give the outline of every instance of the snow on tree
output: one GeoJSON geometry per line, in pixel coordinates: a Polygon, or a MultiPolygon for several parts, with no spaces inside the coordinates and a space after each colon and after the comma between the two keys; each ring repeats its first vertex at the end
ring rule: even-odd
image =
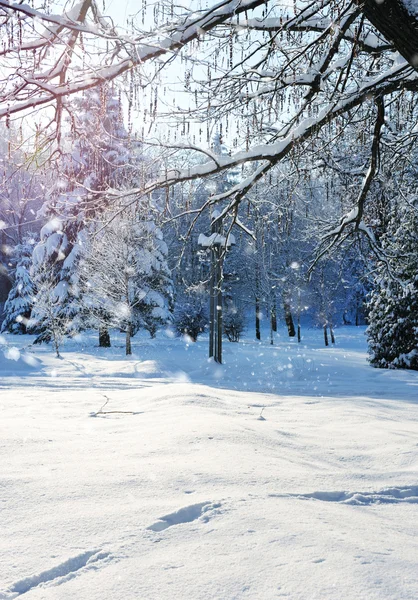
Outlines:
{"type": "Polygon", "coordinates": [[[369,302],[369,326],[367,330],[369,345],[370,361],[373,366],[384,368],[402,368],[418,370],[418,257],[417,253],[418,241],[418,216],[416,203],[394,210],[388,231],[382,238],[382,245],[386,253],[387,259],[379,265],[375,286],[369,302]]]}
{"type": "MultiPolygon", "coordinates": [[[[86,91],[83,96],[74,99],[74,109],[70,123],[71,127],[70,138],[73,143],[73,148],[66,167],[66,176],[75,188],[80,186],[92,192],[85,200],[92,204],[96,192],[100,192],[99,197],[103,209],[103,192],[109,188],[115,188],[121,190],[140,183],[143,166],[143,162],[140,154],[142,147],[134,138],[130,136],[125,128],[120,93],[117,88],[104,84],[98,88],[86,91]]],[[[86,206],[87,217],[91,212],[91,208],[86,206]]]]}
{"type": "MultiPolygon", "coordinates": [[[[77,102],[69,102],[67,97],[94,87],[99,99],[102,85],[124,74],[130,113],[137,110],[151,138],[158,131],[162,145],[172,154],[170,166],[128,190],[109,187],[94,190],[72,213],[73,220],[95,214],[100,204],[120,206],[121,197],[140,202],[155,190],[203,178],[213,179],[242,166],[240,180],[221,190],[214,184],[210,197],[205,197],[201,209],[219,203],[223,219],[228,212],[236,223],[245,198],[257,184],[268,179],[278,165],[299,171],[301,155],[314,166],[317,158],[325,155],[324,173],[332,177],[328,148],[336,145],[346,129],[361,137],[365,150],[360,164],[349,175],[349,192],[339,214],[329,213],[318,260],[352,235],[364,235],[376,255],[379,251],[372,218],[374,209],[369,205],[380,171],[381,140],[398,148],[398,155],[407,160],[403,140],[414,138],[414,120],[404,116],[416,112],[414,95],[418,88],[416,57],[418,48],[417,15],[407,0],[363,1],[355,0],[297,3],[263,0],[211,2],[206,9],[194,11],[160,1],[155,8],[155,28],[148,33],[136,22],[131,35],[107,24],[94,0],[82,0],[59,16],[24,5],[1,4],[7,36],[3,51],[11,73],[0,90],[0,114],[7,118],[31,107],[55,105],[55,118],[40,123],[36,134],[38,149],[55,144],[61,153],[63,146],[59,124],[68,117],[75,133],[83,131],[84,123],[77,120],[77,102]],[[167,83],[161,63],[155,60],[155,71],[146,65],[169,52],[171,64],[185,75],[174,88],[167,83]],[[209,146],[214,129],[232,145],[233,152],[220,154],[209,146]],[[180,165],[177,157],[185,152],[205,157],[205,162],[180,165]],[[403,134],[393,140],[393,121],[403,134]],[[169,96],[175,97],[173,110],[167,110],[169,96]],[[168,119],[166,130],[160,124],[164,112],[168,119]],[[106,198],[97,193],[106,190],[106,198]]],[[[73,177],[93,184],[96,171],[80,158],[78,162],[83,168],[73,177]]],[[[77,236],[68,236],[71,245],[77,236]]]]}
{"type": "MultiPolygon", "coordinates": [[[[208,8],[188,11],[169,2],[160,1],[153,11],[155,27],[147,33],[138,21],[132,23],[132,32],[119,33],[112,20],[104,19],[95,0],[83,0],[57,16],[50,5],[48,10],[2,1],[3,26],[8,32],[3,52],[11,72],[0,90],[0,115],[7,117],[34,107],[56,105],[55,119],[39,127],[38,143],[61,145],[60,124],[67,114],[72,118],[76,109],[67,97],[125,76],[130,114],[135,109],[150,129],[159,119],[158,108],[165,105],[166,85],[152,85],[165,74],[158,57],[169,54],[168,64],[184,71],[184,84],[169,91],[178,97],[180,91],[189,93],[189,100],[177,110],[178,124],[172,128],[173,111],[163,110],[171,119],[163,143],[204,153],[207,163],[191,168],[169,170],[135,193],[145,195],[156,188],[215,174],[249,162],[258,165],[253,173],[223,194],[214,194],[217,200],[229,200],[225,210],[234,211],[252,186],[296,148],[312,151],[306,142],[328,129],[331,140],[345,121],[350,124],[352,111],[365,107],[362,117],[368,128],[374,120],[381,122],[381,99],[388,96],[392,102],[418,89],[415,73],[418,42],[417,16],[404,0],[386,0],[382,5],[373,0],[315,1],[308,4],[258,0],[211,2],[208,8]],[[233,142],[236,152],[219,160],[204,146],[209,144],[213,123],[233,142]],[[155,73],[146,65],[154,62],[155,73]],[[208,77],[201,76],[208,69],[208,77]]],[[[360,187],[356,204],[360,209],[347,213],[343,228],[369,233],[363,225],[365,200],[375,172],[374,166],[360,187]]]]}
{"type": "Polygon", "coordinates": [[[30,273],[32,261],[32,254],[34,243],[33,237],[27,237],[23,243],[16,246],[13,251],[12,262],[13,266],[14,278],[13,286],[9,293],[4,306],[4,318],[0,332],[10,332],[16,334],[22,334],[26,333],[27,326],[31,313],[34,301],[35,293],[34,285],[30,273]]]}
{"type": "MultiPolygon", "coordinates": [[[[56,318],[67,325],[66,334],[74,334],[82,328],[85,320],[82,314],[78,267],[84,253],[89,232],[92,228],[90,221],[105,210],[104,191],[113,185],[121,189],[125,183],[139,180],[139,161],[137,143],[134,152],[123,124],[120,100],[116,91],[102,85],[100,89],[87,91],[84,96],[74,100],[77,110],[71,123],[71,132],[72,152],[64,157],[61,176],[40,212],[53,223],[59,222],[59,230],[50,235],[47,226],[42,232],[40,247],[35,253],[34,269],[44,278],[50,272],[53,296],[60,300],[56,304],[56,318]]],[[[41,319],[37,318],[37,328],[41,327],[41,319]]],[[[106,337],[102,328],[100,340],[106,337]]],[[[47,334],[46,341],[51,337],[47,334]]]]}
{"type": "Polygon", "coordinates": [[[170,312],[172,289],[171,277],[167,264],[167,248],[160,229],[145,216],[125,213],[123,217],[116,218],[99,232],[91,237],[88,251],[81,264],[83,287],[82,303],[89,319],[100,327],[103,321],[103,314],[106,315],[106,324],[123,329],[126,334],[126,355],[131,354],[131,338],[140,327],[144,327],[154,336],[158,327],[167,324],[170,320],[170,312]]]}
{"type": "Polygon", "coordinates": [[[31,275],[36,291],[32,313],[28,328],[29,332],[37,334],[36,343],[49,342],[52,338],[55,342],[65,333],[69,324],[62,309],[70,292],[69,282],[61,278],[62,265],[69,252],[69,239],[62,229],[62,222],[56,218],[50,221],[41,229],[40,240],[33,250],[31,275]]]}

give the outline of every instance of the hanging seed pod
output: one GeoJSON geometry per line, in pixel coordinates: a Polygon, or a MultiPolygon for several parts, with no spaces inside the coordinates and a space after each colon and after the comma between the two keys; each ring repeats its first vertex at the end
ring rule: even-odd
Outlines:
{"type": "Polygon", "coordinates": [[[154,118],[156,117],[157,111],[158,97],[158,93],[157,88],[155,88],[154,97],[154,118]]]}

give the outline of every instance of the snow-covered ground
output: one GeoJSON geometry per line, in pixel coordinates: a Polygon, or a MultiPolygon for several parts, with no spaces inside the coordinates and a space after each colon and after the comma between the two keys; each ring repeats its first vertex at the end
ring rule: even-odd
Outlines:
{"type": "Polygon", "coordinates": [[[301,346],[281,336],[272,348],[267,342],[224,343],[225,366],[217,366],[206,360],[207,341],[190,344],[162,335],[155,341],[134,338],[134,356],[126,360],[121,335],[110,350],[98,349],[94,337],[85,335],[63,347],[63,359],[55,358],[50,347],[20,349],[32,342],[30,337],[3,336],[0,351],[0,600],[9,600],[24,595],[26,600],[210,600],[287,598],[291,600],[418,600],[418,372],[376,370],[367,365],[363,329],[345,328],[337,331],[337,347],[324,349],[320,331],[308,331],[301,346]]]}

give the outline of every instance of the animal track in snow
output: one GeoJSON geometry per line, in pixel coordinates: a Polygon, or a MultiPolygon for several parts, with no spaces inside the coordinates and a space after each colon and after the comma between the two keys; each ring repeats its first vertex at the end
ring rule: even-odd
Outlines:
{"type": "Polygon", "coordinates": [[[418,486],[411,486],[409,487],[395,487],[386,489],[376,492],[351,492],[343,491],[323,492],[319,491],[303,494],[270,494],[269,497],[274,497],[304,499],[311,499],[328,502],[332,502],[350,505],[392,504],[393,503],[418,503],[418,486]]]}
{"type": "Polygon", "coordinates": [[[200,518],[204,522],[208,522],[215,512],[221,505],[218,503],[203,502],[184,507],[174,512],[161,517],[160,517],[158,521],[146,528],[156,532],[162,531],[172,526],[191,522],[200,518]]]}
{"type": "Polygon", "coordinates": [[[35,588],[40,587],[47,587],[59,585],[71,579],[84,572],[91,570],[96,570],[114,557],[108,552],[94,550],[84,552],[65,561],[52,568],[30,576],[17,581],[4,591],[0,591],[0,600],[11,600],[30,591],[35,588]]]}

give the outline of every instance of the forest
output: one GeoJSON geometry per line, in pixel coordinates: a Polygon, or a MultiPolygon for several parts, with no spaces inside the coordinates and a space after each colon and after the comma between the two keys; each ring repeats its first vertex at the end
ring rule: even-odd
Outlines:
{"type": "Polygon", "coordinates": [[[0,0],[0,465],[0,531],[0,600],[19,598],[101,600],[266,600],[283,597],[293,600],[417,600],[417,551],[418,219],[418,0],[125,0],[116,4],[111,0],[0,0]]]}
{"type": "MultiPolygon", "coordinates": [[[[218,286],[224,286],[225,325],[254,316],[256,339],[260,338],[259,318],[271,319],[271,331],[277,330],[277,317],[284,319],[291,337],[303,317],[332,335],[335,325],[367,323],[371,363],[380,367],[417,369],[415,131],[416,123],[414,62],[398,38],[388,38],[380,16],[353,2],[313,2],[292,6],[255,2],[223,2],[208,9],[186,11],[164,2],[149,5],[144,1],[139,18],[118,31],[113,19],[103,16],[93,2],[81,2],[59,16],[3,7],[2,153],[1,232],[3,331],[37,334],[36,342],[55,340],[56,352],[63,337],[93,327],[100,332],[100,344],[109,343],[108,329],[116,326],[133,335],[143,327],[153,336],[158,328],[173,322],[176,330],[195,338],[210,322],[206,307],[214,261],[209,259],[210,247],[198,249],[198,235],[211,233],[211,226],[238,241],[233,251],[225,246],[217,259],[223,266],[218,286]]],[[[394,4],[391,16],[413,22],[413,7],[394,4]]]]}

